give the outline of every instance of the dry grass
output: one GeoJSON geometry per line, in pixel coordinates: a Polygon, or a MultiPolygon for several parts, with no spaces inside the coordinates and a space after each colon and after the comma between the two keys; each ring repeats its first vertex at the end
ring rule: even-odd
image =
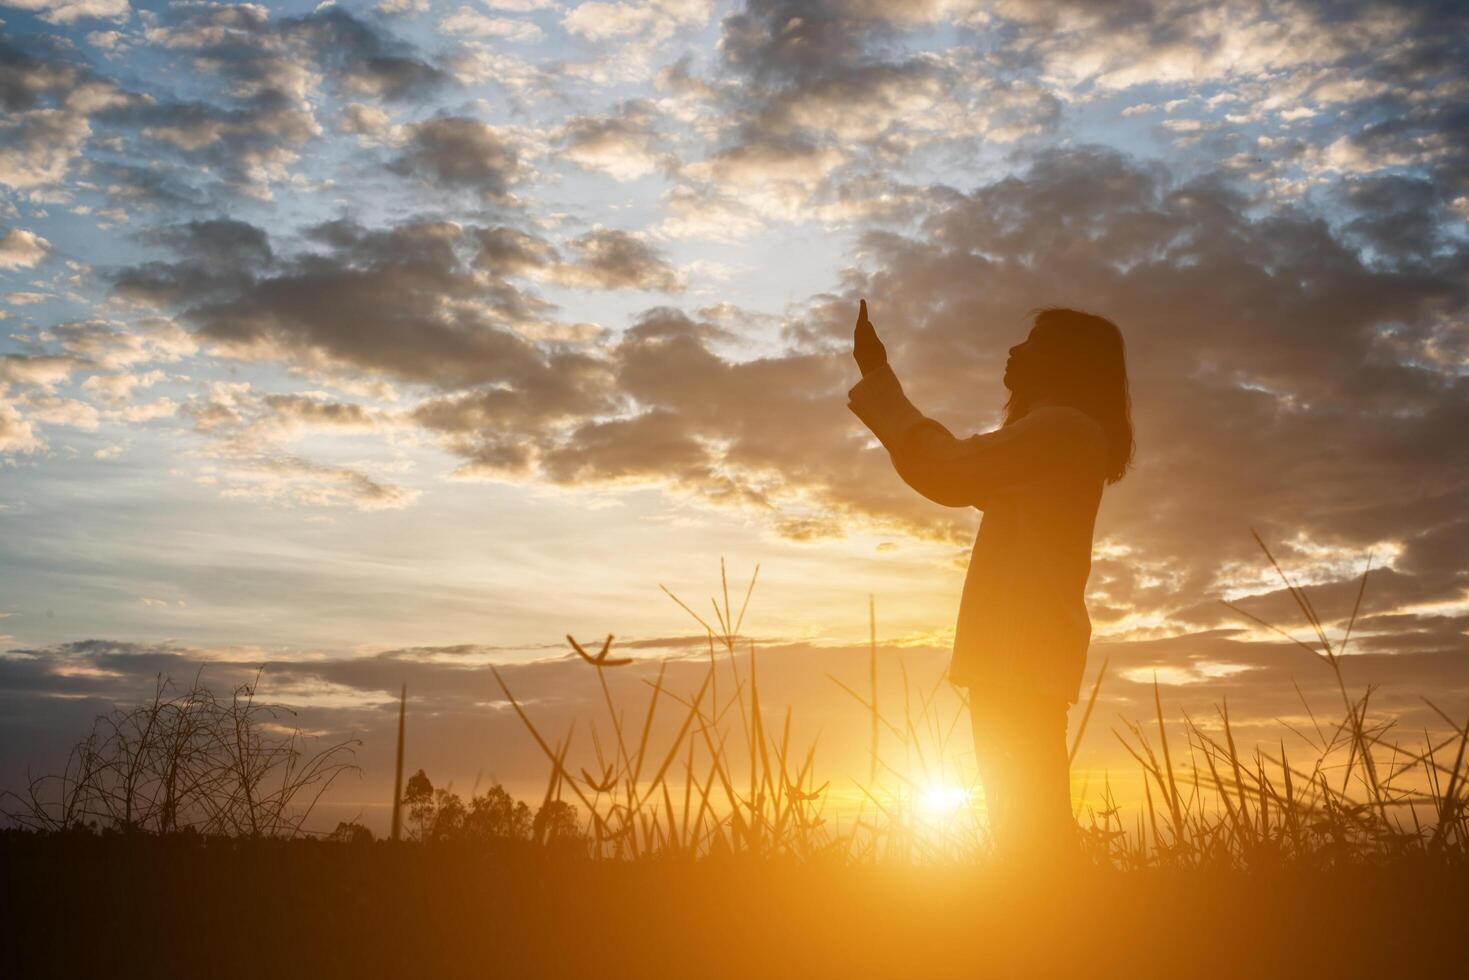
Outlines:
{"type": "Polygon", "coordinates": [[[1194,867],[1206,865],[1254,866],[1285,861],[1312,866],[1406,858],[1461,862],[1469,840],[1464,783],[1469,721],[1459,723],[1427,698],[1423,699],[1453,733],[1439,739],[1424,730],[1419,741],[1398,738],[1396,719],[1369,711],[1374,687],[1350,694],[1342,663],[1359,615],[1370,572],[1370,556],[1341,639],[1336,642],[1306,593],[1287,575],[1259,535],[1254,538],[1314,635],[1314,643],[1303,641],[1227,602],[1230,609],[1299,646],[1330,672],[1341,700],[1340,715],[1316,712],[1296,687],[1312,729],[1291,729],[1301,745],[1293,759],[1285,743],[1243,749],[1236,741],[1227,702],[1217,705],[1219,730],[1216,734],[1185,716],[1187,763],[1176,765],[1155,680],[1156,738],[1134,722],[1118,738],[1145,773],[1145,807],[1130,835],[1123,832],[1115,805],[1090,811],[1094,836],[1110,861],[1124,867],[1158,864],[1194,867]]]}
{"type": "MultiPolygon", "coordinates": [[[[861,692],[833,677],[869,717],[869,766],[855,814],[837,817],[830,785],[813,771],[817,745],[793,746],[790,709],[772,722],[762,706],[756,645],[739,632],[758,576],[758,565],[737,612],[731,608],[727,575],[721,561],[721,594],[707,619],[668,589],[663,590],[707,632],[708,667],[694,691],[670,691],[661,669],[644,705],[629,708],[615,703],[603,674],[632,662],[612,655],[611,635],[592,653],[568,635],[568,642],[600,680],[605,716],[588,720],[596,769],[566,765],[575,729],[555,741],[542,732],[497,672],[500,686],[549,764],[545,799],[575,798],[584,816],[593,856],[607,858],[731,854],[831,858],[860,863],[939,863],[980,859],[990,850],[987,829],[966,759],[966,707],[939,708],[943,680],[916,692],[899,657],[903,695],[897,703],[878,703],[876,611],[870,602],[869,690],[861,692]],[[971,787],[963,805],[939,822],[922,813],[922,793],[933,785],[971,787]],[[653,745],[661,712],[671,712],[675,734],[666,744],[653,745]]],[[[1428,702],[1453,733],[1439,739],[1424,731],[1421,742],[1397,738],[1396,721],[1371,712],[1372,687],[1353,696],[1343,675],[1343,660],[1365,595],[1370,560],[1341,640],[1336,641],[1311,603],[1257,536],[1256,540],[1314,634],[1314,643],[1288,637],[1331,672],[1342,701],[1338,712],[1316,711],[1300,696],[1313,725],[1309,731],[1293,730],[1299,745],[1241,746],[1224,701],[1217,706],[1217,728],[1185,716],[1182,733],[1169,731],[1160,690],[1154,683],[1154,719],[1112,731],[1143,772],[1144,801],[1130,812],[1119,805],[1107,779],[1091,798],[1085,785],[1075,805],[1092,862],[1116,868],[1259,868],[1284,864],[1317,867],[1408,858],[1451,863],[1462,861],[1469,839],[1464,781],[1469,727],[1428,702]]],[[[1071,748],[1073,760],[1090,722],[1107,671],[1104,663],[1082,711],[1071,748]]],[[[1232,610],[1289,637],[1241,609],[1232,610]]]]}
{"type": "Polygon", "coordinates": [[[240,685],[227,697],[217,696],[196,679],[190,689],[179,693],[170,679],[159,677],[151,701],[131,708],[119,708],[98,717],[88,735],[74,746],[61,773],[32,778],[23,793],[0,793],[4,814],[13,824],[35,831],[64,831],[85,827],[164,835],[184,831],[212,835],[270,838],[299,834],[317,801],[343,773],[358,771],[351,758],[358,740],[348,739],[308,752],[300,730],[280,725],[294,714],[284,706],[256,702],[256,684],[240,685]]]}

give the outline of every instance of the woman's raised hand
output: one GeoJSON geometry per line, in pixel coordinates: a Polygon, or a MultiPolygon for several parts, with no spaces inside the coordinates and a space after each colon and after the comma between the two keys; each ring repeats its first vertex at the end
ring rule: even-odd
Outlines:
{"type": "Polygon", "coordinates": [[[885,348],[868,317],[866,302],[863,298],[860,302],[859,312],[854,334],[853,354],[863,375],[880,368],[888,362],[885,348]]]}

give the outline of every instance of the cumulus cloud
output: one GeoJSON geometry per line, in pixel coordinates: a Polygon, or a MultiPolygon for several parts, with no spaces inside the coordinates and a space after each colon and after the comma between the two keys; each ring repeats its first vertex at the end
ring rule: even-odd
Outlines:
{"type": "Polygon", "coordinates": [[[420,57],[410,44],[384,32],[337,6],[325,6],[300,17],[272,18],[265,6],[208,4],[173,7],[146,30],[150,42],[189,54],[197,65],[222,74],[233,83],[237,95],[248,97],[274,92],[300,99],[306,94],[315,73],[321,73],[339,88],[354,95],[398,99],[420,96],[440,86],[446,78],[440,70],[420,57]]]}
{"type": "Polygon", "coordinates": [[[696,25],[708,18],[709,4],[703,0],[654,0],[648,3],[603,2],[599,0],[591,0],[572,6],[562,18],[562,25],[567,31],[592,41],[623,39],[651,33],[661,37],[666,36],[678,27],[696,25]]]}
{"type": "Polygon", "coordinates": [[[6,5],[37,13],[46,22],[60,25],[69,24],[81,19],[100,19],[125,20],[132,14],[128,0],[14,0],[6,5]]]}
{"type": "Polygon", "coordinates": [[[0,235],[0,269],[32,268],[40,263],[52,249],[50,243],[33,232],[18,228],[10,228],[0,235]]]}
{"type": "Polygon", "coordinates": [[[516,144],[501,129],[479,120],[466,117],[441,117],[405,127],[405,148],[389,167],[395,172],[444,189],[473,191],[488,202],[509,203],[513,200],[509,189],[524,176],[524,168],[516,144]]]}
{"type": "Polygon", "coordinates": [[[442,388],[489,384],[546,386],[550,376],[585,355],[536,343],[537,327],[552,319],[556,308],[518,280],[539,279],[587,289],[677,291],[682,284],[661,250],[641,236],[615,229],[595,229],[567,242],[566,254],[541,236],[508,226],[465,226],[445,221],[418,220],[374,230],[344,219],[309,228],[305,236],[315,247],[290,257],[278,257],[262,230],[238,221],[212,220],[156,229],[145,237],[175,252],[176,260],[148,262],[114,271],[112,281],[117,294],[134,302],[182,310],[182,318],[220,351],[243,357],[293,357],[304,366],[352,368],[442,388]]]}
{"type": "Polygon", "coordinates": [[[141,37],[170,67],[123,87],[84,64],[71,46],[30,37],[24,49],[0,42],[0,97],[8,111],[0,130],[0,181],[19,190],[55,195],[53,188],[69,181],[89,145],[106,150],[105,168],[126,173],[137,160],[144,164],[129,185],[102,188],[106,193],[163,206],[181,202],[200,184],[269,201],[276,186],[294,180],[304,146],[324,133],[315,112],[324,92],[352,99],[400,100],[421,98],[445,85],[449,74],[422,58],[412,45],[332,5],[298,17],[273,17],[264,6],[186,3],[144,17],[141,37]],[[191,71],[223,86],[167,85],[169,77],[191,71]],[[177,167],[162,166],[171,155],[177,167]]]}
{"type": "Polygon", "coordinates": [[[40,422],[94,432],[100,425],[99,413],[95,407],[83,401],[40,392],[29,392],[18,398],[18,404],[25,409],[30,417],[40,422]]]}
{"type": "Polygon", "coordinates": [[[339,128],[344,132],[366,138],[370,137],[375,138],[384,136],[388,132],[391,122],[389,114],[379,107],[353,102],[344,108],[339,119],[339,128]]]}
{"type": "Polygon", "coordinates": [[[320,463],[287,453],[264,455],[232,455],[201,466],[198,480],[207,485],[219,485],[222,497],[263,501],[278,504],[319,507],[349,507],[369,511],[399,509],[409,505],[419,496],[420,491],[380,480],[356,467],[320,463]]]}
{"type": "Polygon", "coordinates": [[[70,376],[78,366],[72,358],[40,355],[7,354],[0,358],[0,384],[32,385],[49,388],[70,376]]]}
{"type": "Polygon", "coordinates": [[[36,431],[31,422],[24,417],[13,403],[0,393],[0,453],[11,454],[30,454],[44,449],[46,444],[36,431]]]}
{"type": "Polygon", "coordinates": [[[676,173],[686,184],[668,205],[693,200],[712,202],[722,211],[744,212],[741,220],[711,223],[694,216],[672,218],[663,230],[684,238],[729,227],[756,227],[771,219],[796,222],[814,219],[835,224],[885,219],[893,209],[870,193],[892,163],[916,151],[972,153],[983,140],[995,145],[1049,133],[1059,121],[1061,101],[1042,85],[964,43],[936,51],[909,50],[908,39],[953,12],[942,5],[884,5],[823,0],[755,0],[736,9],[721,24],[719,69],[699,78],[686,60],[665,68],[658,84],[690,118],[705,144],[703,153],[680,166],[676,173]]]}
{"type": "Polygon", "coordinates": [[[713,9],[712,0],[649,0],[637,3],[596,0],[571,6],[561,17],[561,26],[568,35],[588,43],[595,53],[583,60],[573,60],[563,63],[562,70],[565,74],[602,87],[645,81],[654,74],[660,57],[671,39],[681,34],[689,34],[706,24],[713,9]]]}
{"type": "Polygon", "coordinates": [[[193,474],[197,483],[216,488],[223,497],[289,506],[346,507],[367,511],[398,509],[411,505],[422,492],[384,477],[381,465],[329,463],[308,458],[289,445],[309,434],[364,434],[389,430],[398,424],[394,416],[360,404],[332,400],[321,394],[275,394],[256,391],[248,382],[214,382],[203,395],[193,395],[180,410],[204,441],[195,455],[200,461],[193,474]]]}
{"type": "Polygon", "coordinates": [[[130,368],[154,361],[174,361],[193,352],[195,346],[188,338],[179,336],[176,326],[165,321],[134,325],[117,321],[88,320],[65,322],[50,329],[49,335],[57,341],[61,349],[79,364],[112,371],[130,368]]]}
{"type": "Polygon", "coordinates": [[[0,183],[33,194],[62,183],[69,176],[92,132],[90,117],[127,102],[127,98],[114,84],[67,60],[64,47],[48,39],[25,51],[0,37],[0,106],[7,110],[0,124],[0,183]]]}
{"type": "Polygon", "coordinates": [[[99,374],[90,376],[82,384],[83,389],[104,401],[115,404],[124,404],[132,400],[133,395],[136,391],[151,387],[164,379],[164,373],[157,369],[141,373],[99,374]]]}
{"type": "MultiPolygon", "coordinates": [[[[272,17],[266,8],[254,5],[193,4],[172,7],[146,19],[143,38],[157,50],[181,59],[194,71],[223,82],[228,97],[221,99],[208,89],[183,97],[175,91],[136,93],[93,107],[94,119],[118,133],[118,144],[150,159],[172,152],[189,170],[181,182],[192,185],[211,175],[229,191],[269,201],[275,186],[292,179],[304,147],[324,132],[315,112],[322,88],[346,97],[391,100],[419,98],[443,85],[449,76],[419,56],[412,46],[333,5],[299,17],[272,17]]],[[[150,183],[164,183],[168,177],[154,174],[150,183]]],[[[145,188],[134,182],[134,195],[145,188]]]]}
{"type": "Polygon", "coordinates": [[[544,33],[533,22],[503,17],[493,17],[480,12],[469,6],[463,5],[439,23],[440,31],[450,35],[466,35],[474,37],[490,37],[522,42],[538,40],[544,33]]]}
{"type": "Polygon", "coordinates": [[[0,183],[22,191],[57,184],[66,178],[91,130],[85,117],[58,109],[38,109],[13,116],[0,125],[0,183]]]}
{"type": "Polygon", "coordinates": [[[237,109],[198,101],[140,105],[114,115],[112,122],[136,126],[140,136],[161,152],[174,151],[183,159],[218,169],[232,188],[261,200],[270,200],[271,185],[287,179],[305,144],[323,132],[313,113],[280,93],[270,92],[253,99],[251,104],[237,109]]]}
{"type": "Polygon", "coordinates": [[[631,100],[620,105],[613,112],[573,117],[564,124],[557,135],[567,159],[587,169],[605,173],[620,181],[633,180],[650,175],[659,169],[666,156],[655,126],[655,107],[647,100],[631,100]]]}
{"type": "Polygon", "coordinates": [[[616,229],[596,229],[572,241],[569,246],[575,257],[574,261],[557,267],[555,274],[559,281],[568,285],[602,289],[631,289],[676,292],[682,289],[678,275],[655,246],[638,236],[616,229]]]}

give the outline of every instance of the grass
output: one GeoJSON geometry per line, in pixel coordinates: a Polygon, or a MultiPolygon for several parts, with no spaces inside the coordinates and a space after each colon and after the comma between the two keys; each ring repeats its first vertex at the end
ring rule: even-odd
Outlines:
{"type": "MultiPolygon", "coordinates": [[[[738,612],[732,615],[727,577],[721,562],[721,593],[707,619],[671,591],[665,590],[708,634],[708,666],[694,691],[670,691],[661,672],[628,725],[628,708],[614,703],[604,673],[632,662],[612,655],[611,635],[594,655],[569,635],[568,642],[602,684],[604,716],[586,720],[596,761],[594,770],[567,766],[574,730],[552,743],[497,673],[502,690],[548,762],[546,799],[573,797],[586,817],[592,855],[605,858],[724,854],[837,858],[858,863],[975,861],[990,849],[981,806],[960,806],[952,819],[936,822],[919,813],[925,785],[973,785],[964,762],[966,708],[942,711],[937,697],[942,681],[915,693],[901,659],[902,698],[893,705],[878,702],[875,608],[870,604],[869,691],[862,693],[833,677],[870,718],[868,778],[857,782],[861,805],[848,821],[830,820],[831,785],[814,774],[815,745],[792,745],[790,711],[772,722],[761,705],[757,645],[739,632],[759,570],[752,577],[738,612]],[[676,735],[657,747],[652,738],[661,711],[673,713],[676,735]]],[[[1368,584],[1370,558],[1340,641],[1257,535],[1256,540],[1315,638],[1302,641],[1230,604],[1235,612],[1288,637],[1331,673],[1341,698],[1340,713],[1318,712],[1300,695],[1312,729],[1293,729],[1300,744],[1241,747],[1225,701],[1217,706],[1214,725],[1185,716],[1182,732],[1170,731],[1156,679],[1151,723],[1126,722],[1112,733],[1143,772],[1143,803],[1130,814],[1118,805],[1107,779],[1092,800],[1083,785],[1077,811],[1092,864],[1120,868],[1250,868],[1288,864],[1315,867],[1410,858],[1460,865],[1469,843],[1465,781],[1469,726],[1427,701],[1453,734],[1400,738],[1393,719],[1372,713],[1373,687],[1351,695],[1342,666],[1368,584]]],[[[1104,664],[1086,700],[1070,750],[1073,760],[1088,728],[1107,671],[1104,664]]]]}
{"type": "Polygon", "coordinates": [[[23,791],[0,794],[1,811],[11,824],[35,831],[56,832],[90,826],[130,833],[170,834],[184,831],[209,836],[281,837],[301,834],[314,806],[342,774],[358,771],[352,760],[358,740],[346,739],[309,752],[300,731],[286,724],[295,714],[285,707],[256,701],[257,682],[236,687],[227,697],[219,697],[196,678],[190,689],[180,692],[170,678],[159,677],[151,699],[137,706],[119,707],[96,718],[91,731],[72,748],[62,772],[31,778],[23,791]]]}

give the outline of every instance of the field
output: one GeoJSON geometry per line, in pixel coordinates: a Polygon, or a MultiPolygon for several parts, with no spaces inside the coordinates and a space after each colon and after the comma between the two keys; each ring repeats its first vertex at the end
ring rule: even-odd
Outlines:
{"type": "Polygon", "coordinates": [[[1461,870],[1425,863],[1247,872],[1208,870],[1097,870],[1038,885],[991,868],[887,866],[735,859],[607,862],[514,849],[271,840],[11,835],[0,838],[8,903],[2,970],[8,976],[437,976],[769,977],[1148,976],[1199,977],[1426,975],[1458,975],[1463,954],[1462,917],[1469,881],[1461,870]]]}

